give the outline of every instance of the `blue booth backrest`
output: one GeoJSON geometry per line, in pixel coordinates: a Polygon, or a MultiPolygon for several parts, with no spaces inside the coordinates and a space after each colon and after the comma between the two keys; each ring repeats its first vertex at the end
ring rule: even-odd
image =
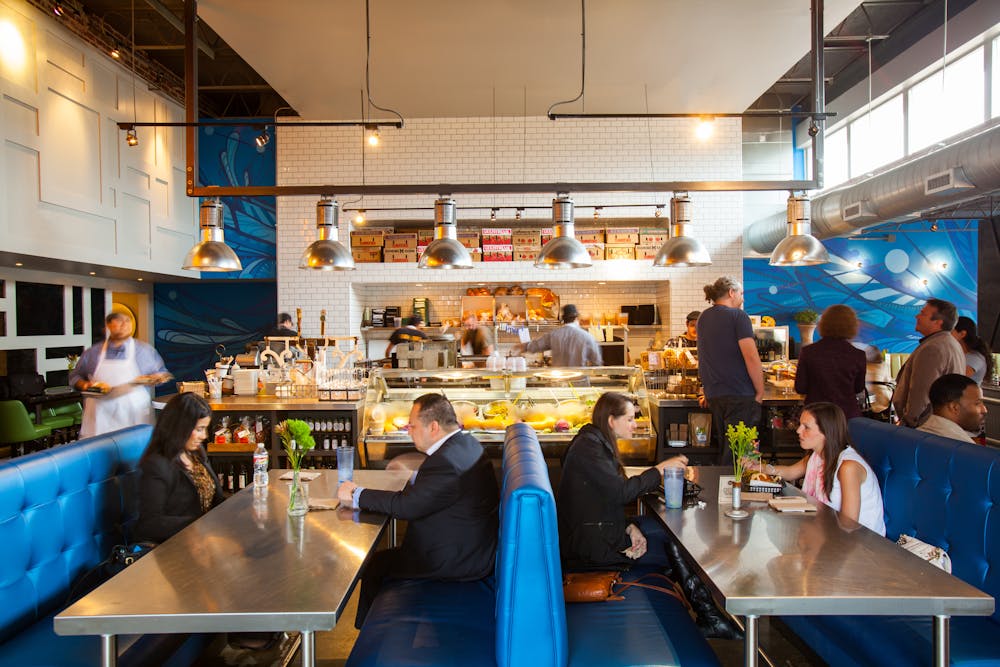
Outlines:
{"type": "MultiPolygon", "coordinates": [[[[868,419],[851,419],[849,426],[852,440],[876,473],[883,494],[887,537],[894,540],[901,534],[914,535],[924,541],[944,548],[951,558],[954,575],[996,598],[1000,597],[1000,568],[994,560],[1000,561],[1000,451],[868,419]]],[[[992,616],[1000,622],[1000,606],[992,616]]]]}
{"type": "Polygon", "coordinates": [[[568,656],[565,606],[563,595],[556,509],[546,464],[534,430],[521,422],[507,428],[503,452],[504,475],[501,493],[500,518],[500,541],[497,555],[496,660],[499,667],[530,665],[541,667],[566,667],[568,656]]]}
{"type": "Polygon", "coordinates": [[[5,602],[0,608],[0,643],[63,605],[75,581],[107,557],[113,545],[121,543],[138,512],[138,462],[149,441],[153,427],[143,425],[57,447],[7,461],[0,465],[0,598],[5,602]]]}

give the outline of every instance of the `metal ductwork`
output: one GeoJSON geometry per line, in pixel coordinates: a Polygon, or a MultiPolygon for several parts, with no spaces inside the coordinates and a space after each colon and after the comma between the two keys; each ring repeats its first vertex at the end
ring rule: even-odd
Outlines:
{"type": "MultiPolygon", "coordinates": [[[[812,199],[811,229],[814,236],[820,239],[845,236],[876,224],[897,220],[978,197],[1000,188],[1000,121],[984,130],[943,148],[860,182],[818,195],[812,199]]],[[[786,216],[783,212],[752,223],[745,231],[746,244],[756,252],[770,254],[786,235],[786,216]]]]}

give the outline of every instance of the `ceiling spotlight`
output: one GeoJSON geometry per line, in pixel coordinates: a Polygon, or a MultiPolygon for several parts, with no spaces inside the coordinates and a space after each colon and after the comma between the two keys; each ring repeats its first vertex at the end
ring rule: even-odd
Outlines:
{"type": "Polygon", "coordinates": [[[353,223],[360,225],[366,223],[366,213],[365,209],[358,209],[353,219],[353,223]]]}
{"type": "Polygon", "coordinates": [[[457,240],[456,215],[457,206],[454,200],[449,197],[441,196],[435,201],[434,206],[435,226],[434,230],[435,238],[427,247],[421,255],[418,262],[418,268],[425,269],[472,269],[473,265],[471,256],[467,248],[457,240]]]}
{"type": "Polygon", "coordinates": [[[810,233],[811,204],[807,195],[797,196],[792,192],[787,201],[787,236],[773,249],[769,264],[777,266],[808,266],[829,263],[829,256],[823,244],[810,233]]]}
{"type": "Polygon", "coordinates": [[[113,46],[109,52],[110,56],[114,59],[120,59],[121,55],[121,52],[117,46],[113,46]]]}
{"type": "Polygon", "coordinates": [[[131,128],[126,130],[126,137],[125,139],[128,146],[133,147],[137,146],[139,142],[137,135],[137,132],[135,128],[131,128]]]}
{"type": "Polygon", "coordinates": [[[491,222],[495,222],[497,218],[497,209],[492,207],[490,217],[491,222]]]}
{"type": "Polygon", "coordinates": [[[595,221],[596,221],[600,218],[601,208],[602,207],[595,207],[594,210],[593,216],[595,221]]]}
{"type": "Polygon", "coordinates": [[[521,208],[517,208],[515,214],[515,220],[520,221],[522,218],[523,209],[521,208]]]}
{"type": "Polygon", "coordinates": [[[96,276],[96,272],[92,271],[88,273],[90,274],[88,275],[92,276],[96,276]]]}
{"type": "Polygon", "coordinates": [[[937,222],[930,224],[930,231],[935,232],[939,231],[939,226],[937,222]]]}
{"type": "Polygon", "coordinates": [[[326,271],[335,271],[352,270],[356,268],[351,251],[337,240],[337,230],[339,219],[339,204],[334,200],[324,197],[316,204],[316,219],[317,239],[308,246],[300,258],[299,268],[326,271]]]}
{"type": "Polygon", "coordinates": [[[587,249],[574,235],[574,202],[570,197],[564,194],[558,194],[552,202],[552,215],[554,230],[554,235],[543,247],[535,262],[534,267],[548,269],[563,269],[586,268],[593,266],[592,259],[587,249]]]}
{"type": "Polygon", "coordinates": [[[698,239],[688,235],[686,230],[691,221],[691,211],[692,205],[687,193],[677,193],[670,201],[670,237],[660,248],[654,258],[652,265],[658,267],[706,266],[712,263],[709,253],[698,239]]]}
{"type": "Polygon", "coordinates": [[[695,134],[696,138],[702,141],[705,141],[712,137],[714,130],[714,118],[710,117],[701,117],[699,120],[695,130],[695,134]]]}
{"type": "Polygon", "coordinates": [[[202,240],[189,251],[184,259],[182,268],[188,270],[196,270],[208,272],[221,272],[242,271],[242,265],[236,253],[225,243],[224,238],[222,215],[223,207],[218,197],[203,199],[200,209],[200,227],[202,240]]]}
{"type": "Polygon", "coordinates": [[[255,138],[255,142],[258,148],[264,148],[270,141],[270,136],[266,128],[262,128],[261,133],[255,138]]]}
{"type": "Polygon", "coordinates": [[[63,5],[59,4],[55,4],[52,9],[54,16],[61,17],[65,15],[67,11],[63,5]]]}
{"type": "Polygon", "coordinates": [[[662,216],[663,209],[663,205],[658,205],[655,207],[654,216],[656,218],[661,218],[662,216]]]}

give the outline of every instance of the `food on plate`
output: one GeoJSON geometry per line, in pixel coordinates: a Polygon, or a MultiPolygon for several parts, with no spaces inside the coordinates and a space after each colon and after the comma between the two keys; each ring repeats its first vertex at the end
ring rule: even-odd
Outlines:
{"type": "Polygon", "coordinates": [[[97,393],[105,394],[109,392],[111,388],[107,383],[101,382],[95,382],[88,387],[86,391],[97,393]]]}
{"type": "Polygon", "coordinates": [[[782,486],[782,480],[780,476],[768,474],[760,470],[747,470],[744,474],[743,481],[749,484],[759,486],[773,486],[778,487],[782,486]]]}
{"type": "Polygon", "coordinates": [[[508,287],[500,286],[495,289],[493,295],[496,296],[506,296],[508,293],[508,287]]]}
{"type": "Polygon", "coordinates": [[[501,305],[496,314],[496,320],[499,322],[509,322],[514,320],[515,316],[508,305],[506,303],[501,305]]]}
{"type": "Polygon", "coordinates": [[[569,421],[565,419],[560,419],[555,423],[554,430],[557,432],[567,432],[571,429],[571,425],[569,421]]]}
{"type": "Polygon", "coordinates": [[[777,325],[773,317],[769,316],[761,316],[761,327],[773,327],[777,325]]]}
{"type": "Polygon", "coordinates": [[[524,290],[520,285],[516,285],[509,288],[508,293],[512,295],[524,295],[524,290]]]}

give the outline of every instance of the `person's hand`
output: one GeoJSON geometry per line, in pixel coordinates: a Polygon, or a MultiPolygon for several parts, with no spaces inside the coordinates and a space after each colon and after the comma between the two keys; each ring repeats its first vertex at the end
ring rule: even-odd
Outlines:
{"type": "Polygon", "coordinates": [[[350,481],[345,481],[340,484],[337,491],[337,497],[343,506],[353,508],[353,493],[357,485],[350,481]]]}
{"type": "Polygon", "coordinates": [[[707,408],[708,407],[708,403],[706,398],[704,394],[702,394],[698,396],[698,403],[699,407],[703,408],[707,408]]]}
{"type": "Polygon", "coordinates": [[[754,399],[758,404],[762,404],[763,403],[764,391],[762,390],[755,393],[754,399]]]}
{"type": "Polygon", "coordinates": [[[762,467],[762,463],[760,459],[746,456],[741,457],[741,464],[742,468],[748,470],[755,469],[759,469],[762,467]]]}
{"type": "Polygon", "coordinates": [[[647,542],[645,537],[640,530],[635,524],[629,524],[626,529],[632,545],[624,551],[624,555],[632,559],[637,559],[644,555],[647,550],[647,542]]]}
{"type": "Polygon", "coordinates": [[[662,461],[655,466],[661,475],[661,477],[666,468],[685,468],[688,462],[688,458],[682,454],[662,461]]]}

